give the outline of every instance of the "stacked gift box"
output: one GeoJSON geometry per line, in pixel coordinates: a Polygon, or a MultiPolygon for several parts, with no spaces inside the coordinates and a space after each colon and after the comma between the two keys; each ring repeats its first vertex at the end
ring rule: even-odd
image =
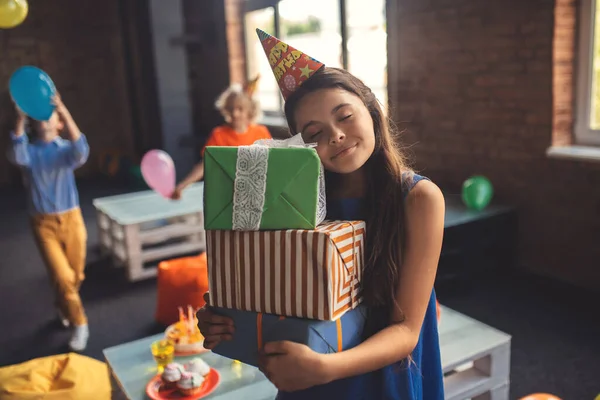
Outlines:
{"type": "Polygon", "coordinates": [[[298,143],[296,137],[288,141],[268,141],[252,146],[230,147],[207,147],[205,151],[205,188],[204,209],[207,246],[210,301],[218,313],[233,318],[236,330],[232,341],[221,342],[213,352],[253,365],[257,364],[258,350],[268,341],[287,340],[305,344],[320,353],[340,351],[360,344],[365,315],[360,303],[360,285],[364,261],[365,223],[361,221],[323,221],[325,214],[324,180],[320,161],[314,149],[298,143]]]}

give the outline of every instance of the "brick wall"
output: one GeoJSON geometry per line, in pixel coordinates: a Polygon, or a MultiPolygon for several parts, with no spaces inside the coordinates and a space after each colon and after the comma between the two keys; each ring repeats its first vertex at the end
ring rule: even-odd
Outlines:
{"type": "Polygon", "coordinates": [[[577,9],[575,0],[556,0],[555,7],[555,14],[553,48],[553,112],[553,128],[552,143],[557,146],[567,146],[573,144],[573,131],[575,111],[574,104],[576,80],[574,78],[574,71],[576,63],[576,45],[577,9]]]}
{"type": "MultiPolygon", "coordinates": [[[[600,247],[596,246],[600,223],[597,211],[600,204],[600,164],[546,158],[546,149],[552,144],[570,144],[573,115],[573,75],[576,0],[552,0],[485,2],[474,0],[389,0],[389,7],[389,55],[389,92],[394,118],[405,131],[404,141],[411,146],[416,168],[432,178],[446,190],[458,193],[462,182],[471,174],[484,174],[492,180],[498,200],[515,205],[520,211],[520,260],[524,267],[579,284],[600,287],[600,247]]],[[[226,34],[231,47],[239,33],[239,25],[235,18],[240,0],[226,0],[225,7],[226,34]]],[[[227,62],[223,47],[217,65],[228,63],[231,79],[242,71],[239,50],[229,48],[227,62]]]]}
{"type": "MultiPolygon", "coordinates": [[[[6,86],[11,73],[20,66],[28,64],[37,66],[49,73],[82,131],[87,134],[91,148],[91,160],[77,172],[82,175],[91,174],[97,170],[97,157],[103,149],[117,146],[127,153],[132,152],[131,118],[129,110],[119,13],[119,1],[109,0],[98,2],[85,2],[74,0],[55,0],[30,2],[28,19],[16,29],[0,30],[0,79],[6,86]]],[[[14,168],[9,167],[4,156],[8,140],[4,138],[0,143],[0,185],[14,183],[19,177],[14,168]]],[[[4,108],[0,111],[3,137],[7,137],[6,127],[11,125],[11,113],[4,108]]]]}
{"type": "Polygon", "coordinates": [[[243,25],[243,9],[245,0],[224,0],[225,5],[226,27],[230,76],[231,82],[246,83],[246,72],[245,49],[243,25]]]}
{"type": "Polygon", "coordinates": [[[390,20],[396,21],[390,28],[390,100],[395,109],[394,119],[407,129],[405,140],[412,145],[417,169],[431,177],[446,190],[459,192],[462,181],[472,174],[484,174],[494,183],[497,200],[516,205],[520,212],[520,260],[525,267],[578,284],[600,287],[600,248],[597,243],[600,226],[600,164],[546,158],[545,151],[553,140],[553,127],[562,126],[568,140],[572,118],[572,98],[558,97],[553,102],[553,84],[556,92],[561,86],[567,93],[571,82],[572,44],[554,37],[555,6],[563,20],[562,37],[573,35],[568,20],[575,17],[574,0],[551,0],[490,2],[474,0],[392,0],[390,20]],[[553,80],[553,61],[559,60],[557,80],[553,80]],[[562,114],[552,113],[555,105],[562,106],[562,114]],[[553,54],[553,42],[557,45],[553,54]]]}

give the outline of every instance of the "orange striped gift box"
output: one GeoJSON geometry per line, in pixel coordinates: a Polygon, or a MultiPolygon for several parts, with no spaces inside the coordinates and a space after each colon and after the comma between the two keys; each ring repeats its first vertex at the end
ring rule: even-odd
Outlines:
{"type": "Polygon", "coordinates": [[[364,247],[365,223],[361,221],[326,221],[313,230],[245,231],[206,231],[210,300],[212,305],[225,308],[320,320],[335,320],[347,311],[356,307],[360,301],[359,291],[364,261],[364,247]]]}

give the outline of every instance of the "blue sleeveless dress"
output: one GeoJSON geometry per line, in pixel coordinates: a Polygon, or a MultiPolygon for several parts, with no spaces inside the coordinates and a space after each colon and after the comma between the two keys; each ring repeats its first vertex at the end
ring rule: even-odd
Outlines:
{"type": "MultiPolygon", "coordinates": [[[[412,354],[412,363],[405,360],[370,373],[335,381],[325,385],[316,386],[305,390],[293,392],[278,392],[277,400],[311,399],[372,400],[444,400],[444,391],[437,322],[435,292],[432,291],[418,342],[412,354]]],[[[341,219],[350,220],[363,219],[361,199],[344,199],[340,201],[328,203],[328,219],[341,219]]],[[[414,174],[412,181],[405,189],[405,196],[421,180],[427,178],[414,174]]]]}

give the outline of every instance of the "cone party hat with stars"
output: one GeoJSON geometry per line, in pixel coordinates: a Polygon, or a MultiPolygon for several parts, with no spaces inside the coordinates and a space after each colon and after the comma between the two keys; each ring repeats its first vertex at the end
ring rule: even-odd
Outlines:
{"type": "Polygon", "coordinates": [[[324,64],[296,49],[284,42],[259,29],[256,29],[257,33],[284,99],[287,100],[290,95],[317,71],[325,66],[324,64]]]}

